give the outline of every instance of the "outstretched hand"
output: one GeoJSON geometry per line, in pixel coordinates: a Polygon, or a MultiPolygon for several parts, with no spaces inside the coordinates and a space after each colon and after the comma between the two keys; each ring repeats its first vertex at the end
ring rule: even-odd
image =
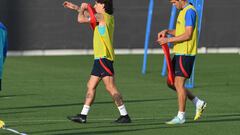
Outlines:
{"type": "Polygon", "coordinates": [[[64,7],[72,10],[79,10],[79,6],[76,5],[70,2],[66,1],[63,3],[63,5],[64,7]]]}

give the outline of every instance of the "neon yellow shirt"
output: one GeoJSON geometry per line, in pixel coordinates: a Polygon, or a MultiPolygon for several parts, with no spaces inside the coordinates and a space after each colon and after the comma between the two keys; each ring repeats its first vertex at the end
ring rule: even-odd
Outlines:
{"type": "Polygon", "coordinates": [[[101,35],[98,29],[99,26],[97,26],[94,30],[93,46],[94,52],[94,58],[97,59],[102,58],[106,58],[112,61],[114,61],[115,53],[114,55],[113,42],[114,24],[114,18],[113,16],[106,13],[104,13],[104,20],[106,24],[105,29],[105,31],[103,35],[101,35]]]}
{"type": "MultiPolygon", "coordinates": [[[[197,48],[198,44],[197,39],[198,36],[197,35],[198,18],[196,18],[195,26],[193,32],[191,39],[188,40],[183,42],[179,42],[174,44],[173,51],[175,54],[186,55],[193,55],[193,56],[197,54],[197,48]]],[[[185,34],[185,16],[188,9],[193,9],[195,12],[196,10],[193,6],[189,4],[189,5],[185,7],[185,8],[181,10],[178,16],[176,27],[176,31],[175,36],[178,36],[183,34],[184,32],[185,34]]]]}

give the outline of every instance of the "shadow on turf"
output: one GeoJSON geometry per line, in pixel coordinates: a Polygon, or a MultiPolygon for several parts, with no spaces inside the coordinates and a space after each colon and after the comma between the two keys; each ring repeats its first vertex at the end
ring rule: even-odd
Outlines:
{"type": "Polygon", "coordinates": [[[29,134],[40,134],[47,133],[53,135],[80,135],[78,134],[84,135],[88,135],[105,134],[122,133],[126,132],[130,132],[147,130],[151,130],[165,128],[173,128],[186,127],[187,125],[168,126],[163,123],[158,122],[152,123],[150,123],[142,121],[142,123],[121,124],[116,124],[114,123],[111,125],[97,126],[94,126],[88,127],[88,124],[79,124],[79,128],[66,129],[56,130],[50,130],[34,132],[30,132],[29,134]],[[123,128],[131,127],[131,129],[118,129],[122,127],[123,128]],[[60,132],[65,132],[70,132],[72,133],[57,133],[60,132]],[[97,129],[99,130],[97,131],[92,131],[90,130],[97,129]],[[89,129],[90,131],[83,131],[81,130],[86,130],[89,129]],[[156,126],[154,127],[146,127],[148,126],[156,126]],[[119,128],[117,129],[110,129],[112,128],[119,128]],[[103,128],[104,129],[99,129],[99,128],[103,128]],[[137,127],[140,126],[142,127],[137,127]],[[106,129],[107,128],[109,129],[106,129]]]}
{"type": "Polygon", "coordinates": [[[11,112],[3,112],[5,113],[1,112],[0,113],[1,117],[3,115],[9,115],[13,114],[13,115],[17,114],[30,113],[37,112],[35,111],[15,111],[11,112]]]}
{"type": "MultiPolygon", "coordinates": [[[[1,110],[5,110],[20,109],[33,109],[48,108],[61,107],[65,107],[76,106],[83,105],[83,103],[73,103],[71,104],[63,104],[47,105],[32,106],[20,107],[13,107],[1,108],[1,110]]],[[[168,100],[174,100],[177,98],[165,98],[163,99],[146,99],[140,100],[142,99],[138,100],[125,100],[125,103],[134,103],[149,102],[154,102],[168,100]]],[[[100,102],[96,102],[93,104],[113,104],[113,102],[111,101],[104,101],[100,102]]]]}
{"type": "Polygon", "coordinates": [[[226,86],[224,87],[235,86],[239,86],[239,84],[237,83],[226,82],[224,83],[214,83],[202,84],[198,84],[194,87],[197,88],[206,88],[220,86],[224,86],[222,87],[226,86]]]}
{"type": "Polygon", "coordinates": [[[42,122],[38,123],[26,122],[21,122],[20,120],[20,123],[10,124],[8,124],[8,126],[14,128],[21,127],[25,126],[23,127],[28,126],[28,127],[31,126],[36,126],[49,125],[50,126],[51,125],[55,125],[58,123],[54,122],[42,122]]]}
{"type": "Polygon", "coordinates": [[[0,95],[0,98],[8,98],[21,97],[34,96],[38,94],[19,94],[17,95],[0,95]]]}
{"type": "Polygon", "coordinates": [[[240,118],[240,113],[233,113],[231,114],[222,114],[209,116],[206,116],[206,118],[220,118],[231,117],[235,117],[239,116],[240,118]]]}
{"type": "MultiPolygon", "coordinates": [[[[226,122],[240,121],[240,113],[235,113],[237,114],[223,114],[210,116],[206,116],[205,115],[204,120],[197,121],[197,123],[213,123],[226,122]]],[[[195,121],[188,121],[188,123],[196,123],[195,121]]]]}

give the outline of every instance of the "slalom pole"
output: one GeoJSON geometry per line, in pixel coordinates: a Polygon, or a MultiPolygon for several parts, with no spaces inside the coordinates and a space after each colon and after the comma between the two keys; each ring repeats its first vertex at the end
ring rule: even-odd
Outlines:
{"type": "MultiPolygon", "coordinates": [[[[198,27],[197,25],[198,29],[198,37],[197,41],[198,40],[197,42],[199,43],[201,31],[202,21],[203,10],[204,4],[204,0],[189,0],[189,2],[191,2],[195,7],[197,11],[198,17],[198,27]]],[[[191,77],[190,78],[185,85],[185,87],[189,89],[194,88],[195,84],[194,86],[195,69],[195,62],[194,65],[191,77]]]]}
{"type": "Polygon", "coordinates": [[[149,3],[148,16],[146,30],[145,40],[144,51],[143,65],[142,68],[142,74],[145,74],[146,72],[147,61],[148,49],[150,34],[151,29],[152,17],[154,5],[154,0],[150,0],[149,3]]]}

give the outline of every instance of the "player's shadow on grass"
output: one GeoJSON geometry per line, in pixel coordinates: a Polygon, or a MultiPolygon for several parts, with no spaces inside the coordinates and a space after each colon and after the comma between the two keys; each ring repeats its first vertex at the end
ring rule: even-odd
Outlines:
{"type": "Polygon", "coordinates": [[[168,126],[163,123],[158,122],[152,123],[148,123],[140,123],[122,124],[115,124],[109,125],[100,126],[102,125],[88,127],[88,124],[79,125],[79,128],[66,129],[56,130],[50,130],[34,132],[30,132],[29,134],[33,134],[46,133],[53,135],[80,135],[78,134],[84,135],[88,135],[105,134],[122,133],[126,132],[130,132],[141,131],[158,129],[165,128],[177,128],[186,127],[187,125],[169,126],[168,126]],[[97,131],[93,131],[93,129],[98,129],[97,131]],[[119,128],[117,129],[111,129],[113,128],[119,128]],[[70,132],[68,133],[62,133],[64,132],[70,132]],[[155,126],[153,127],[148,127],[150,126],[155,126]],[[89,130],[87,131],[82,131],[84,130],[89,130]],[[127,127],[131,127],[130,129],[127,127]],[[123,129],[118,129],[121,128],[123,129]],[[127,128],[129,129],[124,129],[127,128]]]}
{"type": "Polygon", "coordinates": [[[25,126],[29,127],[32,126],[38,126],[38,127],[43,125],[47,125],[52,126],[50,125],[55,125],[58,123],[56,122],[40,122],[34,123],[36,122],[27,121],[29,122],[21,122],[12,124],[8,124],[9,127],[15,128],[25,126]]]}
{"type": "Polygon", "coordinates": [[[13,115],[18,114],[31,113],[36,112],[37,111],[14,111],[10,112],[0,112],[0,114],[1,116],[6,115],[8,116],[12,114],[13,115]]]}
{"type": "Polygon", "coordinates": [[[229,114],[221,114],[217,115],[207,116],[207,118],[222,118],[231,117],[235,117],[239,116],[240,118],[240,113],[231,113],[229,114]]]}
{"type": "MultiPolygon", "coordinates": [[[[62,107],[66,107],[79,106],[84,104],[82,103],[72,103],[70,104],[62,104],[46,105],[33,106],[17,107],[11,107],[1,108],[1,110],[11,110],[15,109],[13,110],[18,109],[36,109],[51,108],[62,107]]],[[[148,102],[155,102],[167,100],[174,100],[177,98],[163,98],[161,99],[145,99],[129,100],[125,100],[125,103],[138,103],[145,102],[143,103],[148,102]]],[[[93,103],[95,104],[113,104],[113,102],[111,101],[102,101],[98,102],[93,103]]]]}
{"type": "MultiPolygon", "coordinates": [[[[223,114],[210,116],[206,116],[202,119],[204,120],[197,121],[197,123],[213,123],[226,122],[240,121],[240,113],[235,113],[237,114],[223,114]]],[[[195,121],[190,121],[187,123],[196,123],[195,121]]]]}
{"type": "MultiPolygon", "coordinates": [[[[35,96],[38,94],[18,94],[16,95],[0,95],[0,98],[8,98],[21,97],[35,96]]],[[[0,94],[1,94],[1,93],[0,92],[0,94]]]]}
{"type": "Polygon", "coordinates": [[[138,131],[151,130],[163,128],[163,127],[158,126],[160,127],[147,128],[143,128],[127,129],[116,129],[112,130],[114,129],[107,130],[91,131],[81,131],[69,133],[63,133],[51,134],[54,135],[90,135],[105,134],[110,134],[119,133],[123,133],[128,132],[126,133],[138,131]]]}
{"type": "Polygon", "coordinates": [[[214,83],[200,84],[196,84],[196,86],[194,87],[199,88],[207,88],[214,87],[214,88],[218,86],[219,88],[219,86],[226,87],[239,86],[239,84],[237,83],[226,82],[224,83],[214,83]]]}
{"type": "Polygon", "coordinates": [[[206,120],[202,120],[197,122],[193,121],[189,121],[188,123],[216,123],[223,122],[227,122],[240,121],[240,118],[225,118],[223,119],[218,119],[206,120]]]}

